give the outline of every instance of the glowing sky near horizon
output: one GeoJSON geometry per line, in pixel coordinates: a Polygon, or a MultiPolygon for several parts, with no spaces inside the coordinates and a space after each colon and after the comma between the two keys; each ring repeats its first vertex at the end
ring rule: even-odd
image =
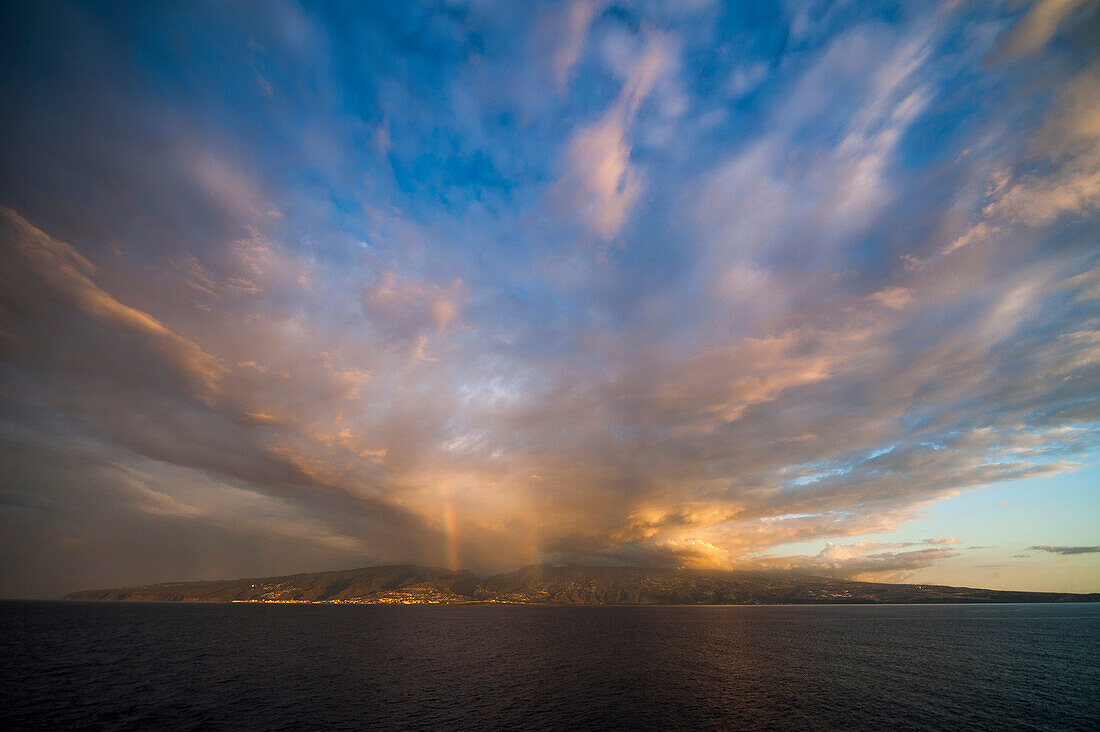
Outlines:
{"type": "Polygon", "coordinates": [[[1082,0],[1015,2],[576,2],[272,3],[4,3],[0,96],[0,596],[52,596],[83,587],[272,574],[410,561],[491,573],[541,561],[792,570],[837,576],[1023,589],[1100,591],[1100,5],[1082,0]]]}

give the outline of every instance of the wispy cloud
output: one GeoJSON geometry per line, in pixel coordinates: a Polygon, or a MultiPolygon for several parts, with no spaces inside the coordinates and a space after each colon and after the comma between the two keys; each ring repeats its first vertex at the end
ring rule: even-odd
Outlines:
{"type": "Polygon", "coordinates": [[[596,14],[598,3],[588,0],[578,0],[569,4],[564,11],[564,31],[552,56],[552,67],[554,84],[558,95],[564,94],[568,86],[575,67],[580,57],[592,22],[596,14]]]}
{"type": "Polygon", "coordinates": [[[1083,0],[1034,0],[1027,11],[1000,43],[991,58],[995,63],[1037,51],[1052,39],[1060,26],[1077,10],[1087,4],[1083,0]]]}
{"type": "Polygon", "coordinates": [[[569,142],[565,160],[566,172],[558,184],[558,196],[575,210],[592,233],[603,239],[612,239],[622,228],[635,201],[642,191],[643,184],[639,174],[631,162],[632,145],[628,138],[630,127],[641,105],[649,95],[659,75],[667,64],[668,48],[660,37],[648,38],[626,72],[626,76],[619,94],[599,120],[577,131],[569,142]]]}
{"type": "Polygon", "coordinates": [[[1070,555],[1094,553],[1100,553],[1100,546],[1059,546],[1038,545],[1029,547],[1029,549],[1064,555],[1070,555]]]}

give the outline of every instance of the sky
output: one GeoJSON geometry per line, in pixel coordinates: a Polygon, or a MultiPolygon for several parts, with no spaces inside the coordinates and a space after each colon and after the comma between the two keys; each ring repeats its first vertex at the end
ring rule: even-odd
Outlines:
{"type": "Polygon", "coordinates": [[[410,562],[493,573],[540,562],[786,570],[839,577],[1057,591],[1100,591],[1100,45],[1100,6],[1083,0],[903,2],[798,1],[295,3],[270,2],[3,3],[0,12],[0,412],[0,597],[56,597],[78,588],[278,574],[410,562]]]}

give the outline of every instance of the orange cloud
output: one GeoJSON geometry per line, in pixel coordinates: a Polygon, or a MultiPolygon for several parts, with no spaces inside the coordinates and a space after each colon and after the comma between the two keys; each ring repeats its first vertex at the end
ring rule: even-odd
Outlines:
{"type": "Polygon", "coordinates": [[[213,399],[218,392],[220,381],[227,370],[220,360],[203,351],[198,345],[171,330],[149,314],[123,304],[94,283],[91,278],[96,268],[69,245],[55,240],[36,228],[11,209],[0,207],[0,244],[24,262],[42,282],[66,298],[79,310],[94,319],[115,324],[144,342],[188,379],[197,394],[206,399],[213,399]]]}

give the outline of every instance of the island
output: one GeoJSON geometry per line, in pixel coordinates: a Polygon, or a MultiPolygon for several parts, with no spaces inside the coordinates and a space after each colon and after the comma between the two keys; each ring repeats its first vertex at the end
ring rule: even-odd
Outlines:
{"type": "Polygon", "coordinates": [[[65,599],[77,601],[382,604],[633,605],[876,604],[933,603],[1007,603],[1100,602],[1100,593],[1064,593],[996,590],[935,585],[870,582],[778,572],[563,565],[536,565],[482,579],[469,571],[411,565],[393,565],[272,577],[209,581],[180,582],[73,592],[65,599]]]}

